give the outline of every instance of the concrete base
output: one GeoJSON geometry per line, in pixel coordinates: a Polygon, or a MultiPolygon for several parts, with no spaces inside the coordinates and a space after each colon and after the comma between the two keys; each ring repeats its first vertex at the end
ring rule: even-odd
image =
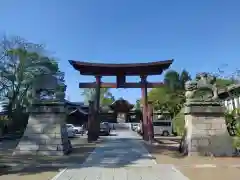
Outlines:
{"type": "Polygon", "coordinates": [[[234,151],[232,138],[229,134],[226,127],[223,109],[220,104],[216,103],[209,102],[207,103],[191,103],[186,105],[185,110],[185,120],[186,136],[185,138],[187,146],[188,155],[190,156],[194,155],[215,156],[233,156],[234,151]]]}
{"type": "Polygon", "coordinates": [[[57,156],[67,154],[71,151],[71,143],[68,138],[67,129],[65,123],[66,115],[65,111],[64,104],[44,104],[46,105],[40,104],[35,104],[31,110],[27,126],[23,136],[20,141],[16,149],[13,153],[13,155],[38,155],[57,156]]]}

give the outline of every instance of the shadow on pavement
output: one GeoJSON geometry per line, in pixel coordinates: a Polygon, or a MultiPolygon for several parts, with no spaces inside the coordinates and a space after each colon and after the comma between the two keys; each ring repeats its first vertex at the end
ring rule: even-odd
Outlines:
{"type": "Polygon", "coordinates": [[[111,167],[118,168],[127,166],[135,164],[138,161],[149,160],[153,160],[154,158],[149,156],[148,152],[142,154],[141,148],[143,148],[142,141],[141,139],[129,138],[117,138],[117,134],[113,134],[112,136],[106,137],[102,137],[95,143],[87,143],[86,138],[83,142],[76,142],[79,141],[77,138],[75,143],[73,143],[73,151],[70,155],[61,157],[55,157],[43,156],[39,157],[33,156],[23,156],[15,157],[11,156],[12,149],[15,143],[15,147],[17,142],[12,142],[12,145],[8,144],[8,153],[2,149],[1,150],[0,163],[2,164],[15,163],[22,166],[0,168],[0,176],[4,174],[20,174],[18,175],[34,174],[44,172],[56,172],[60,169],[68,167],[68,169],[85,167],[104,167],[108,168],[111,167]],[[88,159],[86,163],[84,163],[86,159],[92,152],[93,161],[88,159]],[[140,148],[131,148],[131,144],[137,144],[140,148]],[[103,146],[100,146],[110,139],[111,143],[107,143],[103,146]],[[121,145],[118,150],[118,144],[121,143],[121,145]],[[99,156],[95,153],[100,153],[101,155],[99,156]],[[94,150],[97,145],[96,152],[94,150]]]}
{"type": "Polygon", "coordinates": [[[183,158],[187,157],[183,154],[179,152],[179,144],[177,143],[163,143],[165,144],[160,144],[152,146],[148,145],[145,145],[148,151],[152,154],[160,154],[169,156],[173,158],[183,158]]]}
{"type": "Polygon", "coordinates": [[[158,154],[165,155],[170,157],[179,159],[187,157],[182,153],[181,154],[179,150],[180,142],[181,141],[179,137],[155,137],[155,139],[154,139],[157,143],[157,145],[153,145],[145,144],[145,146],[150,153],[153,154],[158,154]]]}
{"type": "Polygon", "coordinates": [[[43,172],[57,171],[61,168],[65,168],[71,165],[77,165],[82,164],[85,160],[92,152],[98,144],[104,142],[104,139],[100,139],[94,143],[87,143],[87,139],[75,138],[70,140],[73,142],[73,150],[71,154],[64,156],[58,157],[60,156],[29,156],[31,155],[12,156],[12,153],[17,145],[19,141],[2,141],[0,148],[0,176],[6,174],[18,174],[23,175],[27,173],[33,174],[43,172]]]}

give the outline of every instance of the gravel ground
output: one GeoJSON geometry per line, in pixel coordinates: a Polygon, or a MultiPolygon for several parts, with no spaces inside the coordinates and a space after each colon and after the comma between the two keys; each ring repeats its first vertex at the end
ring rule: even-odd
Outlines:
{"type": "Polygon", "coordinates": [[[215,179],[219,180],[223,180],[227,179],[232,180],[239,180],[240,170],[240,157],[231,158],[222,158],[200,157],[183,157],[178,151],[179,142],[178,138],[168,138],[164,137],[164,138],[161,137],[156,139],[160,143],[157,145],[151,146],[147,144],[144,145],[155,159],[158,164],[173,164],[180,171],[191,180],[203,180],[201,179],[210,180],[215,179]]]}
{"type": "Polygon", "coordinates": [[[47,180],[52,178],[62,169],[70,165],[78,164],[82,164],[88,156],[95,148],[100,141],[96,143],[87,143],[86,135],[85,137],[77,137],[72,140],[73,147],[73,151],[70,155],[62,157],[34,157],[29,156],[25,157],[21,156],[22,157],[12,157],[11,155],[18,142],[9,140],[1,142],[0,147],[0,162],[3,166],[3,164],[20,164],[25,165],[25,167],[19,166],[12,168],[0,168],[0,180],[33,180],[31,179],[38,180],[47,180]],[[52,163],[56,164],[53,167],[52,163]]]}

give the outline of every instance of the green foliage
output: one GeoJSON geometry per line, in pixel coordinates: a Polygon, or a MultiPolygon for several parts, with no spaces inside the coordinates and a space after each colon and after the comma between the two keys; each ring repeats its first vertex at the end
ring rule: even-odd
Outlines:
{"type": "Polygon", "coordinates": [[[183,136],[182,135],[184,134],[185,118],[183,111],[183,108],[173,119],[173,131],[177,133],[177,135],[183,136]]]}
{"type": "Polygon", "coordinates": [[[184,89],[185,83],[190,80],[191,80],[191,77],[189,73],[185,70],[183,70],[180,75],[179,82],[180,80],[181,89],[184,89]]]}
{"type": "MultiPolygon", "coordinates": [[[[175,132],[180,135],[183,135],[184,131],[184,126],[185,122],[184,119],[184,115],[182,111],[183,105],[185,101],[185,91],[184,86],[187,81],[191,80],[191,78],[189,74],[186,70],[184,70],[180,73],[177,72],[173,70],[169,70],[165,75],[164,77],[164,81],[165,85],[159,88],[153,88],[148,94],[149,100],[153,102],[155,111],[156,110],[165,111],[171,112],[170,113],[173,119],[173,127],[175,132]]],[[[218,78],[216,83],[219,88],[224,88],[229,85],[232,84],[232,80],[218,78]]],[[[229,118],[229,116],[226,121],[228,122],[228,126],[235,127],[237,126],[236,121],[233,121],[233,117],[229,118]]],[[[199,91],[198,97],[199,96],[203,96],[207,93],[203,91],[199,91]]]]}
{"type": "Polygon", "coordinates": [[[168,90],[167,86],[163,86],[159,88],[153,88],[150,92],[149,90],[148,97],[149,100],[154,102],[157,101],[161,102],[163,104],[167,102],[168,102],[169,98],[169,88],[168,90]]]}
{"type": "Polygon", "coordinates": [[[141,104],[140,100],[137,100],[134,107],[136,110],[141,110],[141,104]]]}
{"type": "Polygon", "coordinates": [[[240,149],[240,137],[234,137],[233,140],[233,146],[238,149],[240,149]]]}
{"type": "Polygon", "coordinates": [[[24,111],[26,107],[28,107],[31,101],[32,96],[31,91],[33,83],[37,77],[41,76],[45,74],[51,74],[56,76],[60,82],[57,91],[64,92],[66,88],[64,82],[64,75],[59,69],[58,64],[56,60],[45,55],[44,48],[40,45],[28,42],[18,37],[13,38],[9,38],[5,37],[0,43],[0,55],[1,53],[0,62],[0,100],[5,102],[4,109],[8,111],[8,115],[12,120],[21,124],[21,119],[19,119],[24,111]]]}
{"type": "Polygon", "coordinates": [[[233,136],[233,142],[234,140],[233,144],[234,142],[233,146],[239,149],[240,149],[240,109],[236,109],[231,112],[229,112],[225,113],[225,118],[228,131],[231,136],[233,136]]]}
{"type": "Polygon", "coordinates": [[[149,100],[153,102],[154,108],[155,110],[166,111],[170,112],[171,116],[173,117],[177,114],[178,114],[181,109],[184,102],[185,102],[185,98],[184,94],[185,90],[184,89],[184,85],[186,81],[191,80],[191,78],[189,74],[186,70],[183,70],[180,74],[174,70],[170,70],[165,74],[164,79],[165,85],[159,88],[153,88],[148,94],[149,100]]]}
{"type": "Polygon", "coordinates": [[[94,100],[95,93],[95,89],[94,88],[90,88],[88,89],[83,89],[82,93],[80,94],[84,96],[84,103],[86,104],[90,103],[88,102],[94,100]]]}
{"type": "Polygon", "coordinates": [[[216,81],[217,87],[220,88],[225,88],[230,85],[233,84],[233,81],[228,79],[223,79],[217,78],[216,81]]]}
{"type": "MultiPolygon", "coordinates": [[[[185,101],[185,90],[184,86],[187,81],[191,80],[191,77],[189,73],[185,70],[179,73],[173,70],[168,70],[170,71],[167,71],[164,77],[164,81],[165,85],[159,88],[154,88],[148,93],[149,101],[150,99],[153,103],[156,110],[165,111],[169,111],[173,117],[177,114],[178,114],[182,107],[185,101]]],[[[228,85],[232,84],[232,80],[218,78],[216,82],[217,86],[220,88],[226,87],[228,85]]],[[[204,91],[198,91],[197,97],[198,96],[203,96],[207,93],[204,91]]]]}
{"type": "Polygon", "coordinates": [[[115,100],[114,96],[111,94],[113,93],[107,92],[105,96],[103,96],[100,100],[100,105],[105,106],[111,105],[115,100]]]}
{"type": "MultiPolygon", "coordinates": [[[[102,106],[106,106],[112,104],[115,100],[115,99],[111,92],[110,93],[110,88],[101,88],[100,91],[100,105],[102,106]]],[[[83,97],[84,95],[84,100],[85,104],[89,104],[87,103],[91,100],[93,101],[95,97],[96,93],[96,90],[93,88],[87,88],[89,89],[84,89],[82,92],[83,97]]]]}
{"type": "Polygon", "coordinates": [[[226,124],[230,135],[232,136],[236,136],[240,137],[240,109],[236,109],[231,112],[226,112],[225,115],[226,124]]]}
{"type": "Polygon", "coordinates": [[[169,70],[169,72],[168,70],[164,77],[164,84],[170,89],[168,90],[175,91],[177,89],[181,88],[180,77],[179,73],[173,70],[169,70]]]}

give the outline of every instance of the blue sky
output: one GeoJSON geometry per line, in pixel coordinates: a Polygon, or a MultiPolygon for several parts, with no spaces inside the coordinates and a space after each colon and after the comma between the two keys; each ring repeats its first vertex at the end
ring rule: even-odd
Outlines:
{"type": "MultiPolygon", "coordinates": [[[[198,1],[186,0],[184,1],[174,0],[73,0],[69,1],[65,0],[2,0],[0,3],[0,33],[10,35],[18,35],[32,42],[45,44],[50,54],[59,59],[60,69],[66,73],[67,95],[72,101],[79,101],[84,100],[78,87],[78,83],[95,80],[91,77],[81,76],[68,63],[69,59],[93,62],[116,63],[145,62],[170,59],[174,58],[174,62],[171,68],[180,71],[185,68],[193,75],[197,72],[217,72],[217,68],[223,68],[228,74],[235,70],[238,66],[240,51],[240,15],[239,13],[240,1],[236,0],[206,0],[198,1]]],[[[112,91],[116,97],[122,97],[133,103],[140,95],[140,89],[116,89],[112,91]]],[[[162,76],[149,77],[149,81],[162,81],[162,76]]],[[[130,81],[139,80],[137,77],[126,78],[130,81]]],[[[102,78],[106,81],[114,81],[114,78],[102,78]]]]}

